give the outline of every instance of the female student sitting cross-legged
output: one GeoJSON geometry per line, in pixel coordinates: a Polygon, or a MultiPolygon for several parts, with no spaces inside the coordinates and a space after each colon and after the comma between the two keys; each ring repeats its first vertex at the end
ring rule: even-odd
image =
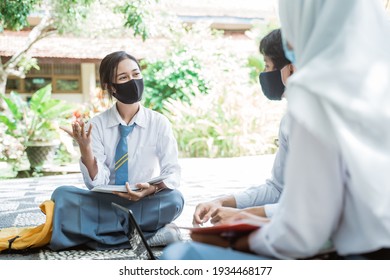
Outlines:
{"type": "Polygon", "coordinates": [[[143,107],[140,103],[144,86],[140,68],[136,59],[125,52],[120,51],[109,54],[102,60],[99,71],[102,89],[106,90],[111,98],[115,97],[117,101],[110,109],[96,116],[86,125],[82,122],[73,122],[72,129],[62,128],[77,141],[81,153],[80,166],[86,187],[91,189],[99,185],[126,185],[128,192],[99,193],[71,186],[60,186],[52,193],[52,199],[55,203],[53,230],[50,248],[56,250],[82,245],[97,249],[128,248],[130,245],[111,206],[112,201],[131,210],[151,246],[165,245],[178,239],[176,228],[170,223],[180,215],[184,204],[183,196],[178,190],[181,170],[178,161],[177,145],[169,121],[163,115],[143,107]],[[157,184],[144,183],[154,176],[169,174],[168,178],[157,184]],[[135,184],[140,190],[131,190],[130,184],[135,184]]]}

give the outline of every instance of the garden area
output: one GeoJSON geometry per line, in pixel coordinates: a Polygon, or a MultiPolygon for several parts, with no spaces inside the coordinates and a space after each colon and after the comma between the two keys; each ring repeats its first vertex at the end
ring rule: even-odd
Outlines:
{"type": "Polygon", "coordinates": [[[171,121],[181,158],[206,158],[237,157],[270,154],[276,152],[279,123],[286,109],[286,101],[268,101],[261,91],[258,76],[264,67],[263,59],[258,50],[259,41],[267,32],[276,27],[274,21],[253,22],[252,27],[242,35],[247,37],[246,50],[235,48],[236,36],[230,36],[223,31],[213,28],[208,21],[199,21],[189,25],[169,10],[168,0],[152,1],[96,1],[90,0],[68,1],[51,1],[26,0],[17,2],[7,1],[0,5],[0,21],[3,32],[7,30],[29,30],[29,41],[9,58],[1,57],[0,66],[0,178],[29,177],[62,172],[60,166],[78,165],[79,155],[77,144],[59,127],[68,126],[76,119],[86,121],[113,105],[99,87],[92,89],[86,102],[74,102],[53,97],[53,84],[49,83],[29,94],[14,91],[6,92],[8,78],[15,76],[23,79],[30,70],[39,71],[40,67],[37,59],[29,54],[34,44],[51,36],[73,36],[83,38],[100,33],[107,27],[117,31],[102,36],[117,38],[125,35],[144,42],[164,42],[157,55],[141,57],[141,63],[145,89],[142,105],[163,114],[171,121]],[[38,25],[30,27],[27,19],[30,14],[41,10],[42,19],[38,25]],[[105,13],[107,18],[113,16],[123,20],[99,22],[99,13],[105,13]]]}

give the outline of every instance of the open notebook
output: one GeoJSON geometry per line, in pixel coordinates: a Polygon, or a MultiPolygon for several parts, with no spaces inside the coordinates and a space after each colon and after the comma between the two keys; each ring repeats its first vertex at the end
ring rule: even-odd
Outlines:
{"type": "Polygon", "coordinates": [[[129,240],[132,249],[137,256],[141,259],[156,260],[157,258],[153,253],[153,252],[148,244],[144,235],[135,219],[131,210],[119,205],[115,203],[111,203],[112,206],[125,233],[129,240]]]}
{"type": "MultiPolygon", "coordinates": [[[[91,191],[98,192],[108,193],[112,193],[113,191],[120,192],[127,192],[126,186],[124,185],[99,185],[91,189],[91,191]]],[[[168,178],[171,174],[164,174],[157,177],[155,177],[147,181],[147,183],[152,184],[157,184],[168,178]]],[[[134,191],[137,191],[138,189],[135,184],[130,184],[130,189],[134,191]]]]}

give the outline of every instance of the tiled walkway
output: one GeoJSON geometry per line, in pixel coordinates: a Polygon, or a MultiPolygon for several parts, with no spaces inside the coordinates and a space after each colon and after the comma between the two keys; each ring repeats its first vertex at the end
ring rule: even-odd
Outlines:
{"type": "MultiPolygon", "coordinates": [[[[192,222],[192,215],[195,207],[199,202],[209,200],[218,196],[231,193],[252,185],[262,183],[270,176],[274,155],[233,158],[205,159],[206,158],[187,159],[181,159],[180,163],[182,167],[182,181],[180,189],[185,197],[186,203],[182,215],[174,222],[179,226],[191,226],[192,222]]],[[[73,174],[35,178],[7,180],[0,181],[0,228],[19,226],[34,226],[44,222],[45,216],[40,212],[39,207],[40,203],[49,198],[52,192],[57,186],[64,185],[75,185],[83,187],[83,181],[80,173],[73,174]]]]}

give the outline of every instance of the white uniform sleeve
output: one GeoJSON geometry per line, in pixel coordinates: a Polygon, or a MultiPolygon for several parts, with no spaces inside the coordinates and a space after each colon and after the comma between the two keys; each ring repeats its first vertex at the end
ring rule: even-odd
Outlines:
{"type": "Polygon", "coordinates": [[[173,189],[180,187],[181,173],[181,168],[178,161],[178,150],[177,143],[175,138],[170,124],[168,120],[164,116],[163,121],[161,126],[161,130],[158,136],[159,138],[157,146],[157,152],[159,160],[161,170],[161,174],[173,174],[163,182],[168,188],[173,189]]]}
{"type": "Polygon", "coordinates": [[[256,206],[261,206],[265,204],[269,204],[276,203],[279,199],[281,192],[278,188],[276,188],[271,180],[267,180],[267,183],[260,186],[254,186],[247,189],[241,192],[234,193],[233,195],[236,201],[236,207],[240,209],[256,206]]]}
{"type": "Polygon", "coordinates": [[[281,258],[300,258],[313,256],[319,251],[337,227],[340,217],[343,199],[343,180],[341,162],[338,151],[325,144],[313,135],[307,129],[291,119],[290,150],[286,168],[286,185],[280,200],[279,208],[268,225],[250,235],[249,239],[250,249],[260,255],[266,255],[281,258]]]}
{"type": "Polygon", "coordinates": [[[276,154],[272,170],[272,178],[267,180],[265,184],[258,186],[254,186],[247,189],[241,192],[233,194],[236,201],[237,208],[244,208],[256,206],[261,206],[265,204],[272,204],[277,202],[283,189],[284,185],[284,173],[285,163],[288,152],[289,141],[288,138],[289,122],[289,118],[286,114],[282,119],[280,124],[279,135],[279,148],[276,154]]]}
{"type": "Polygon", "coordinates": [[[273,203],[275,204],[270,204],[264,205],[264,209],[266,217],[268,218],[272,218],[273,214],[274,215],[278,208],[279,203],[273,203]]]}
{"type": "MultiPolygon", "coordinates": [[[[110,171],[108,167],[104,163],[106,159],[104,152],[103,141],[102,143],[101,136],[102,132],[98,124],[94,122],[91,134],[92,140],[92,147],[94,156],[97,162],[98,171],[96,176],[94,178],[90,178],[88,170],[81,160],[79,161],[80,165],[80,169],[83,176],[84,182],[89,190],[98,185],[103,184],[109,184],[110,178],[110,171]]],[[[87,126],[86,130],[89,128],[87,126]]]]}

